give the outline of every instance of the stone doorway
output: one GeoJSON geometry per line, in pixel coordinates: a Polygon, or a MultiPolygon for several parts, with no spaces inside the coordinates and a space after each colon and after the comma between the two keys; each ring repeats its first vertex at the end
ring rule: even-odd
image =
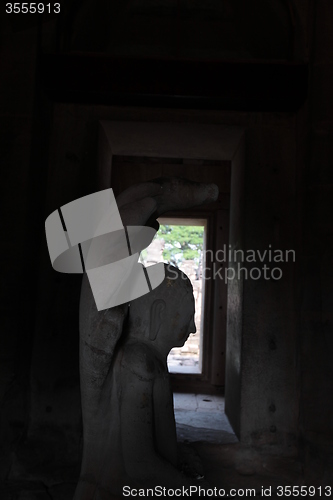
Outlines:
{"type": "Polygon", "coordinates": [[[193,374],[202,374],[202,359],[204,327],[204,308],[205,286],[204,276],[207,222],[206,219],[190,218],[166,218],[159,218],[160,228],[153,241],[146,251],[142,252],[142,261],[147,267],[162,261],[176,266],[188,276],[192,284],[196,311],[195,315],[196,333],[190,335],[184,346],[173,348],[168,357],[168,368],[170,373],[193,374]],[[177,240],[185,240],[185,244],[177,240]]]}

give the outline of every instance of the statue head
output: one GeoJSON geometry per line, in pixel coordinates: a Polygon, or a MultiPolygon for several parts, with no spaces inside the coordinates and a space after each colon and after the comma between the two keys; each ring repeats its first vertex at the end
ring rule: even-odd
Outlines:
{"type": "Polygon", "coordinates": [[[194,320],[195,306],[192,286],[190,281],[184,273],[178,269],[169,264],[165,266],[165,279],[159,286],[147,294],[131,302],[129,317],[132,332],[132,336],[151,342],[158,348],[167,354],[173,347],[178,347],[183,346],[190,333],[195,333],[196,329],[194,320]]]}

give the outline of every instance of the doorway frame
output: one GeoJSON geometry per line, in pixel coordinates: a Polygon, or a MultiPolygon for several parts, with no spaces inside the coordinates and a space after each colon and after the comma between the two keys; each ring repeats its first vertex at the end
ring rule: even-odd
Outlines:
{"type": "MultiPolygon", "coordinates": [[[[229,161],[231,165],[231,172],[229,226],[229,245],[232,250],[244,247],[244,186],[245,164],[245,129],[241,127],[220,125],[189,123],[152,122],[126,121],[108,121],[104,120],[99,122],[98,179],[98,189],[102,190],[111,187],[112,156],[136,156],[170,158],[180,158],[229,161]]],[[[225,368],[225,411],[238,438],[241,433],[240,425],[241,395],[241,372],[243,300],[243,278],[239,277],[228,282],[228,286],[223,287],[217,282],[216,287],[221,290],[214,293],[214,323],[218,329],[224,316],[218,313],[217,302],[221,293],[227,293],[225,368]]],[[[221,336],[216,336],[216,344],[213,349],[220,349],[221,336]]],[[[225,218],[220,220],[218,227],[223,228],[227,222],[225,218]]],[[[221,366],[212,367],[212,371],[224,366],[221,358],[221,366]]],[[[231,262],[230,267],[237,264],[231,262]]]]}

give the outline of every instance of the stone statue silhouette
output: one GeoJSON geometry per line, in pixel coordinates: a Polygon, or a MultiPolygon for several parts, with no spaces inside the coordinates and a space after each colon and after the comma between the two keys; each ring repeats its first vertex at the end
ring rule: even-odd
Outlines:
{"type": "MultiPolygon", "coordinates": [[[[177,470],[176,435],[171,392],[168,383],[166,356],[172,347],[183,344],[191,331],[195,331],[193,294],[191,285],[185,274],[170,266],[162,284],[150,293],[126,304],[105,310],[97,311],[87,277],[83,277],[80,306],[80,374],[83,426],[83,454],[80,477],[74,500],[110,500],[121,496],[121,486],[132,484],[144,486],[156,485],[177,487],[188,484],[188,480],[177,470]]],[[[168,211],[187,208],[217,200],[218,190],[214,184],[203,184],[176,178],[164,178],[133,186],[117,197],[117,204],[124,225],[148,225],[158,229],[157,217],[168,211]]]]}

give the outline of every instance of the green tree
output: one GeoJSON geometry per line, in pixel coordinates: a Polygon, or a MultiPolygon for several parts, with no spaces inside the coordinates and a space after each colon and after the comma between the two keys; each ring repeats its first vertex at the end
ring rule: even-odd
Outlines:
{"type": "Polygon", "coordinates": [[[204,226],[191,226],[169,225],[161,225],[156,236],[159,239],[163,239],[165,243],[165,247],[163,253],[163,259],[179,265],[184,260],[193,260],[198,263],[203,249],[204,226]]]}

